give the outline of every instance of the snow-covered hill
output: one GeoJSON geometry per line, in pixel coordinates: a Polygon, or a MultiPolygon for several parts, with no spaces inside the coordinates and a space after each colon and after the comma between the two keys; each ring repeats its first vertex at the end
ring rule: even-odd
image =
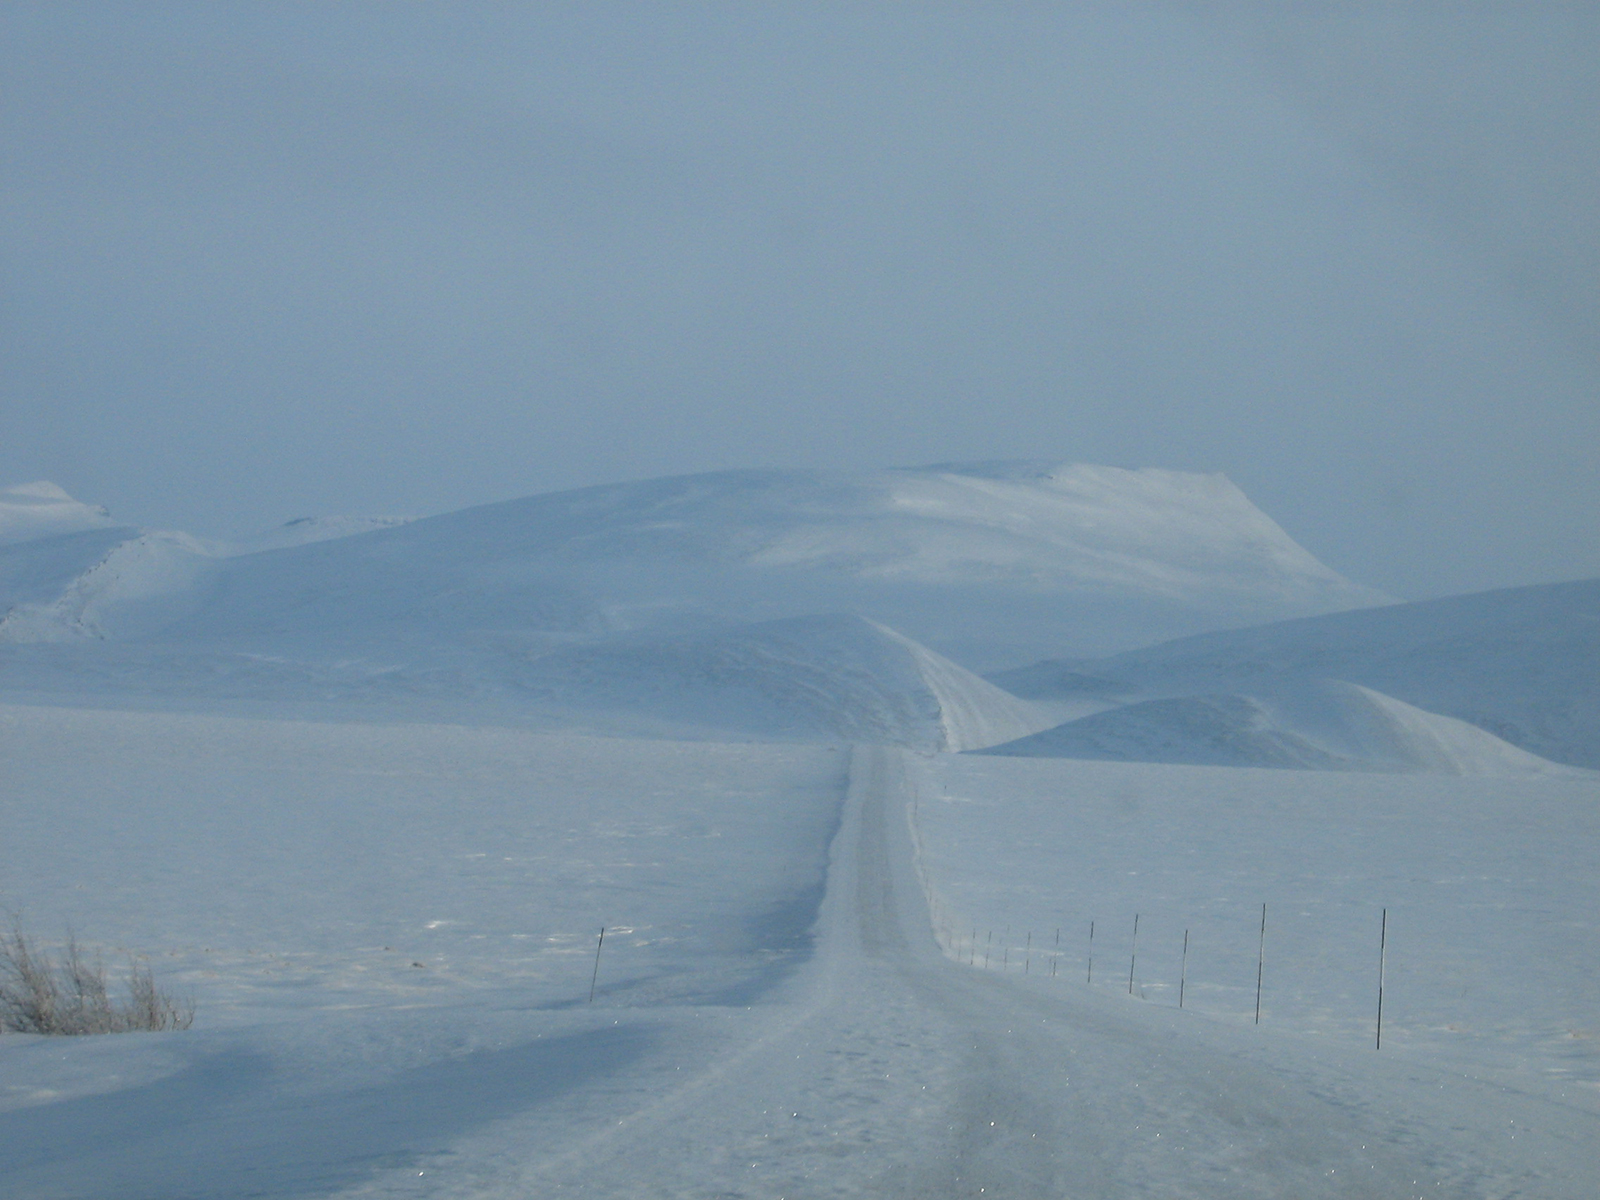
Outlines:
{"type": "Polygon", "coordinates": [[[69,642],[81,639],[137,638],[165,628],[207,602],[218,572],[215,560],[272,549],[310,544],[404,524],[408,517],[301,517],[268,532],[236,541],[197,538],[186,533],[129,527],[112,520],[104,507],[84,505],[50,482],[35,482],[0,490],[0,643],[69,642]]]}
{"type": "Polygon", "coordinates": [[[303,546],[229,561],[224,584],[182,636],[246,637],[321,623],[351,629],[367,622],[375,606],[398,618],[387,597],[398,592],[415,598],[412,620],[445,637],[476,629],[540,630],[683,628],[729,620],[758,621],[846,610],[878,620],[974,669],[1016,663],[1051,652],[1125,648],[1182,632],[1381,602],[1382,595],[1346,581],[1318,563],[1223,478],[1164,471],[1010,463],[851,473],[784,471],[729,472],[583,489],[474,508],[316,546],[303,546]],[[551,611],[552,594],[569,596],[551,611]]]}
{"type": "Polygon", "coordinates": [[[1341,682],[1308,680],[1261,695],[1213,694],[1147,700],[1112,708],[982,752],[1007,756],[1080,758],[1124,761],[1485,776],[1581,775],[1585,772],[1540,758],[1462,720],[1431,713],[1366,688],[1341,682]]]}
{"type": "Polygon", "coordinates": [[[740,471],[546,494],[415,521],[342,519],[294,522],[256,542],[258,552],[161,532],[111,529],[44,537],[0,549],[0,641],[77,644],[12,656],[13,693],[60,694],[89,686],[148,697],[355,705],[369,712],[466,703],[509,719],[581,723],[585,728],[857,739],[930,749],[971,748],[1013,740],[1057,722],[968,672],[1073,646],[1114,647],[1265,615],[1341,608],[1383,599],[1325,569],[1219,476],[1021,462],[868,472],[740,471]]]}
{"type": "Polygon", "coordinates": [[[39,539],[0,549],[0,642],[68,642],[80,639],[136,637],[162,628],[203,601],[216,562],[206,545],[182,533],[113,529],[39,539]]]}
{"type": "Polygon", "coordinates": [[[1198,636],[1093,661],[1053,661],[990,676],[999,685],[1032,700],[1109,697],[1122,701],[1199,695],[1295,691],[1314,678],[1346,680],[1423,709],[1466,721],[1538,756],[1579,766],[1600,766],[1600,580],[1581,580],[1375,608],[1198,636]]]}

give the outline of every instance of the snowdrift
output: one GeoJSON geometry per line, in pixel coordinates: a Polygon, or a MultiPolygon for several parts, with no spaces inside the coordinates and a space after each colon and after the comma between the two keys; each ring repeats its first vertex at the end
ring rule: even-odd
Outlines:
{"type": "Polygon", "coordinates": [[[1031,706],[894,631],[869,620],[846,614],[780,620],[692,635],[623,637],[551,654],[531,661],[517,682],[541,703],[592,712],[636,714],[676,727],[779,738],[825,738],[903,746],[924,751],[965,750],[1010,741],[1050,724],[1031,706]]]}
{"type": "Polygon", "coordinates": [[[1122,701],[1203,695],[1292,691],[1315,678],[1340,678],[1425,710],[1465,721],[1533,754],[1562,763],[1600,769],[1600,580],[1583,580],[1387,606],[1197,636],[1097,660],[1054,660],[988,677],[1016,694],[1041,701],[1108,696],[1122,701]]]}
{"type": "Polygon", "coordinates": [[[1583,775],[1587,773],[1534,756],[1464,721],[1426,711],[1366,688],[1336,681],[1307,681],[1266,695],[1210,694],[1148,700],[1112,708],[982,752],[1019,757],[1053,757],[1207,765],[1440,774],[1466,776],[1583,775]]]}

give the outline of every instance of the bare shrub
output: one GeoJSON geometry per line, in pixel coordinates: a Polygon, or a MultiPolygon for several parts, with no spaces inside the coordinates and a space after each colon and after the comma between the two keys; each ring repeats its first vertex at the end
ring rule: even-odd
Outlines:
{"type": "Polygon", "coordinates": [[[71,936],[59,960],[42,950],[14,924],[10,934],[0,934],[0,1031],[58,1035],[70,1035],[186,1029],[193,1023],[193,1006],[180,1003],[158,989],[149,970],[130,960],[126,1001],[119,1002],[110,995],[104,965],[97,956],[91,960],[71,936]]]}

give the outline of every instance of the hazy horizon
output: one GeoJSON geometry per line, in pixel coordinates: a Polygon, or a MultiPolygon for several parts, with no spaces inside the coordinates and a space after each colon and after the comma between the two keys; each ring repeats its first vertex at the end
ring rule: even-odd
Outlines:
{"type": "Polygon", "coordinates": [[[1600,145],[1600,12],[1581,6],[1485,6],[1471,11],[1236,4],[820,10],[765,7],[10,4],[4,5],[4,256],[0,485],[47,478],[130,523],[228,535],[317,514],[427,514],[568,487],[729,468],[862,469],[1008,457],[1222,472],[1317,558],[1352,579],[1407,598],[1599,575],[1600,145]]]}

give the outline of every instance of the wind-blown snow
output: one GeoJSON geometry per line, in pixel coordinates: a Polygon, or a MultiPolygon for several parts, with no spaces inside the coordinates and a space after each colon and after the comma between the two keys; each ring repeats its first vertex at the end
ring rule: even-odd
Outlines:
{"type": "Polygon", "coordinates": [[[166,1200],[172,1196],[872,1195],[1531,1196],[1586,1200],[1595,1193],[1596,782],[1493,737],[1503,724],[1580,756],[1595,702],[1597,583],[1380,608],[1215,635],[1094,661],[1053,659],[987,682],[968,666],[1379,599],[1323,569],[1218,476],[1007,463],[868,473],[736,472],[562,493],[412,522],[336,519],[292,523],[248,552],[179,535],[93,525],[54,491],[25,500],[66,515],[0,550],[0,689],[55,706],[0,705],[0,902],[48,940],[69,926],[93,949],[148,955],[159,980],[197,1000],[193,1031],[113,1039],[0,1038],[0,1189],[25,1199],[166,1200]],[[1099,967],[1093,987],[1070,977],[1071,930],[1096,920],[1103,947],[1134,912],[1144,919],[1128,995],[1099,967]],[[1391,914],[1389,1038],[1380,1057],[1367,1043],[1376,911],[1391,914]],[[1295,772],[1021,758],[1041,751],[1317,768],[1295,772]],[[1249,1013],[1260,902],[1272,911],[1261,1028],[1249,1013]],[[1194,935],[1182,1013],[1168,1003],[1184,930],[1194,935]],[[975,966],[979,926],[996,970],[975,966]]]}
{"type": "Polygon", "coordinates": [[[68,920],[98,946],[147,952],[161,982],[193,991],[201,1018],[188,1033],[97,1039],[0,1038],[0,1178],[18,1199],[151,1200],[195,1196],[445,1197],[791,1195],[1193,1195],[1197,1197],[1503,1195],[1582,1200],[1593,1194],[1594,1059],[1583,998],[1593,991],[1595,813],[1591,786],[1313,774],[1284,794],[1282,773],[855,752],[842,802],[844,755],[817,747],[687,745],[425,726],[338,725],[9,707],[0,709],[0,879],[34,926],[68,920]],[[1148,903],[1135,999],[1103,965],[1095,986],[1044,971],[1054,948],[1017,962],[1027,931],[1095,907],[1104,946],[1130,901],[1148,903]],[[1391,904],[1389,1039],[1381,1056],[1367,1042],[1375,906],[1391,904]],[[1004,970],[958,966],[957,913],[993,924],[1010,954],[1004,970]],[[1263,1026],[1248,1019],[1257,898],[1272,902],[1263,1026]],[[1171,1007],[1175,937],[1194,914],[1187,1011],[1171,1007]]]}
{"type": "Polygon", "coordinates": [[[1581,776],[1587,772],[1555,764],[1520,749],[1464,721],[1426,711],[1358,685],[1310,680],[1261,695],[1197,695],[1136,702],[1084,717],[1010,743],[989,747],[984,753],[1024,757],[1056,757],[1213,765],[1503,776],[1581,776]]]}

